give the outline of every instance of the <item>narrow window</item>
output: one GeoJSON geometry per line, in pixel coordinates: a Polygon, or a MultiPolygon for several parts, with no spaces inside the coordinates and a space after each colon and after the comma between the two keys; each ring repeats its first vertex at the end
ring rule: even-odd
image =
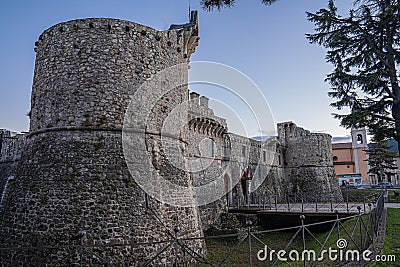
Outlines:
{"type": "Polygon", "coordinates": [[[357,144],[363,144],[363,138],[361,134],[358,134],[357,137],[357,144]]]}
{"type": "Polygon", "coordinates": [[[212,157],[214,156],[214,143],[212,139],[209,139],[209,156],[212,157]]]}

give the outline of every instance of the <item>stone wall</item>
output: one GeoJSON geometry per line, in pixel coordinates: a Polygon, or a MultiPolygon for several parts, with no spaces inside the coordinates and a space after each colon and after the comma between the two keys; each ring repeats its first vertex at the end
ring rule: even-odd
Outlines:
{"type": "Polygon", "coordinates": [[[25,134],[18,134],[9,130],[4,129],[0,129],[0,139],[1,143],[0,158],[0,162],[8,162],[17,161],[20,159],[23,148],[25,141],[25,134]]]}
{"type": "Polygon", "coordinates": [[[231,133],[229,133],[225,119],[214,115],[213,110],[209,108],[207,98],[191,91],[189,98],[189,113],[188,124],[186,129],[188,138],[186,151],[188,159],[193,163],[190,172],[193,180],[194,186],[198,187],[210,183],[219,179],[223,180],[224,191],[226,195],[211,203],[199,207],[202,224],[205,230],[218,219],[221,213],[227,211],[228,203],[232,206],[240,199],[242,204],[244,201],[240,181],[245,163],[249,163],[249,170],[251,178],[250,185],[251,191],[257,191],[258,194],[269,193],[273,192],[279,195],[281,191],[280,182],[283,178],[281,168],[278,163],[277,142],[276,138],[272,138],[265,142],[253,140],[246,137],[231,133]]]}
{"type": "MultiPolygon", "coordinates": [[[[36,59],[31,101],[30,130],[14,182],[7,190],[1,220],[0,241],[2,247],[31,246],[39,247],[43,245],[58,246],[79,244],[96,245],[148,242],[170,238],[167,230],[179,225],[181,236],[200,236],[202,232],[196,207],[176,207],[160,203],[150,198],[147,202],[152,208],[146,208],[146,195],[133,179],[125,162],[122,146],[122,128],[126,109],[138,87],[153,74],[176,64],[186,64],[197,40],[197,18],[193,12],[191,24],[165,31],[159,31],[131,22],[113,19],[81,19],[58,24],[43,32],[36,43],[36,59]],[[80,237],[76,234],[81,230],[86,231],[86,236],[80,237]]],[[[157,131],[168,113],[185,99],[188,88],[183,86],[169,92],[154,105],[148,125],[150,131],[137,147],[152,138],[163,149],[157,131]]],[[[154,255],[163,245],[157,244],[137,247],[107,248],[95,252],[116,265],[132,265],[142,263],[154,255]]],[[[53,264],[65,256],[65,251],[50,250],[46,251],[31,251],[16,255],[2,255],[1,265],[38,265],[53,264]]],[[[165,155],[161,155],[159,162],[161,172],[179,184],[191,185],[190,175],[168,164],[165,155]]],[[[137,166],[143,166],[146,159],[152,157],[151,151],[137,149],[134,156],[137,166]]],[[[170,247],[156,262],[171,266],[174,258],[170,247]]],[[[62,262],[70,266],[79,263],[79,258],[70,256],[62,262]]],[[[203,254],[203,245],[200,241],[190,244],[193,250],[203,254]]],[[[187,79],[187,68],[180,78],[184,83],[187,79]]],[[[84,265],[91,265],[99,263],[94,260],[84,265]]],[[[132,101],[142,101],[139,97],[132,101]]]]}
{"type": "Polygon", "coordinates": [[[209,183],[223,176],[225,188],[232,188],[232,190],[226,190],[226,195],[212,203],[199,208],[204,230],[219,218],[221,213],[226,211],[228,203],[232,206],[245,203],[245,197],[242,191],[242,185],[240,181],[245,165],[249,163],[249,179],[248,184],[252,199],[261,197],[265,199],[266,194],[273,202],[276,195],[278,201],[286,202],[286,196],[296,194],[303,195],[304,201],[315,201],[315,198],[330,200],[343,200],[334,172],[332,159],[331,136],[327,134],[312,133],[297,126],[293,122],[278,123],[278,136],[263,141],[259,141],[228,132],[225,120],[214,115],[213,111],[208,106],[207,99],[192,91],[190,95],[190,102],[188,136],[188,156],[196,158],[201,164],[201,171],[191,171],[194,185],[198,186],[209,183]],[[213,143],[213,154],[210,154],[210,142],[213,143]],[[215,135],[216,131],[223,134],[215,135]],[[213,131],[209,129],[218,129],[213,131]]]}
{"type": "Polygon", "coordinates": [[[21,157],[21,155],[25,142],[25,134],[17,134],[8,130],[4,129],[0,129],[0,141],[1,145],[0,154],[0,208],[2,205],[2,201],[5,196],[5,190],[8,185],[14,178],[17,169],[17,165],[21,157]]]}
{"type": "Polygon", "coordinates": [[[298,127],[293,122],[278,123],[278,135],[279,141],[283,147],[283,163],[285,171],[284,187],[286,188],[285,192],[289,194],[297,193],[302,194],[310,200],[326,198],[327,201],[332,200],[342,200],[342,196],[338,184],[333,166],[333,161],[331,139],[331,135],[320,133],[313,133],[298,127]]]}
{"type": "MultiPolygon", "coordinates": [[[[104,246],[95,253],[110,260],[113,265],[133,265],[145,262],[161,248],[163,244],[156,244],[118,248],[107,245],[158,241],[171,237],[167,230],[179,225],[179,236],[198,236],[227,210],[227,205],[244,198],[240,181],[245,164],[249,165],[250,190],[255,195],[275,194],[281,198],[286,193],[328,195],[340,200],[340,191],[334,174],[329,135],[311,133],[290,122],[278,124],[278,136],[264,141],[258,141],[229,132],[225,119],[216,116],[208,104],[208,99],[193,92],[188,95],[187,80],[187,63],[197,44],[198,34],[196,13],[192,13],[190,24],[172,25],[169,31],[159,31],[131,22],[112,19],[81,19],[58,24],[43,32],[36,43],[36,59],[31,101],[30,133],[3,147],[0,165],[0,182],[13,173],[15,177],[7,187],[1,211],[0,244],[7,247],[65,246],[82,244],[104,246]],[[171,183],[188,188],[199,187],[221,178],[223,194],[216,196],[215,201],[197,208],[194,204],[201,200],[191,194],[185,207],[172,206],[163,202],[167,195],[159,189],[161,178],[171,183]],[[151,87],[142,94],[137,94],[143,84],[164,70],[178,64],[182,66],[176,72],[159,81],[165,85],[171,80],[179,79],[181,85],[163,94],[160,86],[151,87]],[[154,199],[146,195],[133,176],[137,175],[148,176],[153,187],[161,192],[154,199]],[[162,95],[149,110],[140,109],[128,110],[132,103],[146,103],[153,95],[162,95]],[[176,107],[181,107],[185,120],[183,125],[169,117],[176,107]],[[175,148],[163,139],[164,125],[170,119],[170,130],[179,129],[173,134],[167,134],[175,148]],[[126,122],[126,116],[134,118],[149,117],[145,124],[134,124],[135,120],[126,122]],[[123,140],[124,133],[131,148],[130,153],[126,153],[123,140]],[[126,126],[132,130],[129,135],[122,130],[126,126]],[[84,229],[85,235],[77,235],[84,229]]],[[[76,265],[80,257],[71,256],[73,251],[34,250],[22,253],[2,255],[1,265],[51,265],[68,255],[65,265],[76,265]]],[[[166,250],[156,264],[172,265],[174,260],[172,248],[166,250]]],[[[204,253],[204,242],[192,242],[189,247],[200,254],[204,253]]],[[[83,264],[88,265],[100,264],[93,258],[83,264]]]]}
{"type": "MultiPolygon", "coordinates": [[[[192,91],[188,97],[189,109],[188,123],[185,128],[187,138],[186,157],[189,163],[189,170],[195,187],[200,187],[225,176],[227,180],[230,179],[226,176],[227,154],[228,152],[226,148],[228,140],[227,131],[227,125],[225,119],[219,117],[214,115],[213,110],[208,107],[208,99],[202,95],[201,97],[196,93],[192,91]]],[[[226,198],[222,197],[214,202],[199,207],[200,215],[202,223],[204,229],[207,229],[209,225],[213,223],[215,219],[219,217],[220,213],[227,210],[226,198]]],[[[229,188],[224,188],[227,193],[229,188]]]]}

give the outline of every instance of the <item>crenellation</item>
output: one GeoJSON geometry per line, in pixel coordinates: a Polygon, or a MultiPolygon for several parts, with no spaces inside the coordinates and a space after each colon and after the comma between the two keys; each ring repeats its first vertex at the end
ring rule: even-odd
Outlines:
{"type": "Polygon", "coordinates": [[[203,109],[207,110],[209,109],[208,102],[209,104],[209,99],[207,97],[203,96],[201,96],[200,99],[200,105],[202,109],[203,107],[203,109]]]}
{"type": "MultiPolygon", "coordinates": [[[[83,244],[75,238],[78,231],[86,231],[84,245],[120,244],[130,242],[154,242],[169,238],[163,225],[181,227],[180,237],[198,237],[226,211],[229,203],[244,198],[241,179],[245,178],[250,191],[256,195],[275,194],[281,199],[285,193],[296,193],[330,195],[338,199],[342,197],[334,175],[330,135],[312,133],[290,122],[278,123],[278,136],[260,141],[229,132],[226,119],[215,115],[209,104],[209,99],[194,92],[188,93],[188,62],[198,43],[198,20],[196,12],[192,12],[189,23],[171,26],[168,31],[160,31],[128,21],[102,18],[79,19],[60,23],[44,31],[35,43],[36,58],[31,100],[30,129],[29,134],[13,136],[9,131],[1,130],[0,185],[1,192],[5,192],[1,202],[2,211],[0,234],[0,243],[9,247],[26,246],[58,246],[83,244]],[[176,193],[172,198],[189,200],[188,208],[161,203],[163,195],[156,199],[146,194],[131,175],[128,164],[148,175],[154,189],[159,191],[161,177],[177,185],[191,188],[205,185],[222,178],[225,196],[205,205],[196,206],[199,200],[195,195],[185,196],[176,193]],[[160,97],[150,110],[127,110],[129,103],[147,103],[150,96],[134,94],[150,76],[177,65],[183,66],[162,82],[166,86],[170,80],[178,79],[182,84],[160,97]],[[123,150],[123,129],[126,115],[134,117],[148,116],[146,123],[138,123],[128,139],[135,152],[126,156],[123,150]],[[170,112],[182,105],[188,122],[183,126],[173,119],[172,125],[178,132],[162,130],[170,112]],[[149,212],[147,205],[159,216],[161,223],[149,212]],[[175,163],[183,164],[186,168],[178,168],[175,163]],[[163,138],[175,141],[168,144],[163,138]],[[248,178],[244,175],[248,165],[248,178]]],[[[145,262],[161,248],[160,244],[139,248],[128,247],[122,255],[118,249],[111,247],[103,252],[106,257],[129,266],[137,266],[145,262]]],[[[52,265],[64,257],[52,251],[42,258],[32,252],[15,259],[8,255],[0,259],[0,265],[52,265]]],[[[173,248],[166,250],[164,259],[156,261],[154,265],[173,266],[173,248]]],[[[194,241],[190,248],[200,255],[205,254],[205,244],[201,241],[194,241]]],[[[163,91],[155,85],[149,95],[156,95],[163,91]]],[[[77,259],[70,258],[66,265],[77,265],[77,259]]]]}

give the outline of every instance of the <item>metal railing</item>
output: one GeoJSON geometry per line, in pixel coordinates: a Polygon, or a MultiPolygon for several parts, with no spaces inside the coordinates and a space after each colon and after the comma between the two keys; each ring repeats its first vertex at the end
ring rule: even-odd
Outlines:
{"type": "Polygon", "coordinates": [[[285,193],[280,195],[271,193],[260,193],[256,192],[249,194],[248,201],[247,198],[237,194],[228,204],[228,209],[253,209],[274,211],[301,212],[333,212],[335,209],[342,213],[352,213],[357,214],[360,206],[362,212],[367,212],[371,210],[380,193],[367,195],[361,193],[354,195],[349,195],[347,189],[343,195],[343,200],[337,200],[336,196],[332,194],[322,196],[308,193],[285,193]]]}
{"type": "Polygon", "coordinates": [[[251,220],[246,220],[246,226],[237,233],[222,235],[193,237],[181,236],[179,227],[164,226],[169,238],[162,240],[155,240],[151,242],[89,245],[85,245],[85,232],[80,232],[80,244],[57,246],[25,247],[16,247],[0,248],[1,266],[7,266],[7,260],[17,259],[31,255],[32,262],[40,262],[39,266],[233,266],[274,266],[278,265],[293,266],[335,266],[345,264],[342,259],[324,261],[318,262],[306,259],[297,259],[289,261],[283,260],[278,256],[278,250],[296,249],[302,251],[313,248],[317,259],[323,256],[328,247],[336,246],[336,240],[342,240],[346,245],[341,248],[344,254],[349,250],[357,250],[361,252],[366,249],[373,247],[378,234],[384,207],[383,192],[376,199],[373,209],[366,213],[358,209],[358,214],[342,218],[337,214],[335,219],[318,223],[306,224],[304,222],[307,215],[299,215],[299,226],[270,230],[260,230],[253,226],[251,220]],[[157,253],[141,259],[113,258],[108,255],[107,251],[122,251],[119,255],[128,250],[144,249],[158,247],[157,253]],[[206,242],[208,254],[194,249],[192,243],[206,242]],[[217,257],[208,256],[215,250],[223,251],[214,245],[219,242],[227,250],[217,257]],[[272,251],[269,258],[260,259],[260,252],[263,248],[272,251]],[[278,247],[273,240],[283,239],[284,235],[289,240],[278,247]],[[321,225],[329,226],[329,230],[322,233],[314,229],[321,225]],[[239,259],[231,260],[235,257],[239,259]]]}

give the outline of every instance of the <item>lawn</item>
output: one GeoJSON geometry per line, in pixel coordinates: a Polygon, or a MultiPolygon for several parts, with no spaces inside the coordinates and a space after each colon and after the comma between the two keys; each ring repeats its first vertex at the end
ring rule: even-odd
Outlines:
{"type": "Polygon", "coordinates": [[[387,208],[386,231],[384,243],[384,247],[383,251],[380,255],[395,255],[396,259],[396,262],[385,262],[373,263],[370,267],[385,267],[400,266],[400,240],[399,236],[400,230],[400,209],[387,208]]]}
{"type": "Polygon", "coordinates": [[[374,201],[376,196],[378,196],[381,191],[381,189],[369,188],[361,188],[363,189],[351,188],[347,189],[345,188],[341,188],[342,194],[345,202],[347,198],[347,195],[350,202],[362,202],[363,200],[368,201],[374,201]]]}
{"type": "MultiPolygon", "coordinates": [[[[344,188],[341,188],[342,194],[345,202],[348,196],[350,202],[356,202],[360,201],[361,203],[365,198],[365,201],[373,201],[376,196],[380,193],[382,189],[366,188],[360,189],[352,188],[348,189],[344,188]]],[[[396,203],[400,203],[400,189],[388,189],[388,202],[396,203]]]]}
{"type": "Polygon", "coordinates": [[[388,202],[395,203],[400,203],[400,190],[398,189],[389,189],[388,192],[388,202]],[[395,193],[396,191],[396,195],[395,193]]]}
{"type": "MultiPolygon", "coordinates": [[[[283,249],[288,253],[292,250],[296,250],[301,254],[303,248],[302,231],[294,238],[292,244],[287,248],[285,248],[294,235],[296,231],[281,231],[269,233],[257,233],[251,238],[252,246],[252,262],[253,266],[269,266],[274,261],[270,261],[268,257],[265,261],[260,261],[257,257],[257,252],[267,244],[269,249],[277,251],[283,249]]],[[[340,229],[340,237],[349,241],[349,245],[348,249],[357,249],[361,247],[361,250],[367,248],[371,242],[365,234],[365,230],[363,224],[368,225],[369,215],[364,215],[359,219],[357,217],[342,222],[340,229]],[[354,242],[350,241],[349,235],[353,237],[354,242]]],[[[207,251],[207,259],[213,264],[220,263],[229,252],[233,248],[238,244],[238,238],[227,238],[223,239],[206,239],[207,251]]],[[[319,232],[315,229],[309,229],[311,234],[305,230],[305,248],[308,250],[313,250],[318,253],[322,245],[326,241],[324,249],[330,247],[337,250],[338,230],[336,226],[329,238],[325,240],[330,230],[323,232],[319,232]]],[[[229,256],[222,266],[249,266],[249,252],[248,239],[245,240],[230,257],[229,256]]],[[[340,262],[328,260],[327,254],[323,261],[319,261],[318,266],[337,266],[340,262]]],[[[303,266],[303,261],[289,261],[292,266],[303,266]]],[[[285,263],[279,262],[274,266],[289,266],[285,263]]],[[[246,231],[244,231],[242,237],[246,237],[246,231]]],[[[310,265],[311,261],[306,264],[310,265]]]]}

